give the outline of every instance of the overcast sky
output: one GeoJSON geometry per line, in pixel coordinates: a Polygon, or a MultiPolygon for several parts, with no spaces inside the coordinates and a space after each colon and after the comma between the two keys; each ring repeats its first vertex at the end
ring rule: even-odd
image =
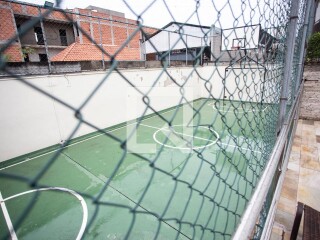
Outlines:
{"type": "MultiPolygon", "coordinates": [[[[208,26],[214,25],[220,28],[230,28],[234,26],[241,26],[245,24],[250,25],[257,24],[268,19],[270,17],[266,10],[264,1],[254,0],[247,0],[243,1],[237,0],[201,0],[197,8],[197,0],[96,0],[92,1],[86,0],[63,0],[62,3],[61,8],[84,8],[90,5],[92,5],[100,7],[125,13],[126,18],[137,19],[137,15],[142,15],[143,25],[152,26],[160,28],[172,21],[183,22],[187,22],[193,24],[208,26]],[[221,13],[219,19],[217,13],[219,10],[221,13]],[[144,10],[151,4],[150,8],[145,11],[144,10]],[[233,21],[239,17],[238,22],[233,21]],[[197,9],[198,17],[195,13],[197,9]]],[[[24,0],[24,1],[41,5],[43,5],[46,0],[24,0]]],[[[283,0],[272,0],[269,2],[283,2],[283,0]]]]}

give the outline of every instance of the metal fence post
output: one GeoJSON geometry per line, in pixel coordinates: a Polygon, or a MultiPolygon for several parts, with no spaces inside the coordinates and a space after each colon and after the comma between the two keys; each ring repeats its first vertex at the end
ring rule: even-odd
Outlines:
{"type": "Polygon", "coordinates": [[[307,4],[306,9],[304,22],[303,29],[302,45],[300,49],[299,62],[299,66],[297,76],[298,77],[296,86],[295,91],[295,96],[297,95],[300,85],[302,77],[305,59],[306,53],[306,49],[307,43],[306,45],[307,37],[307,32],[309,24],[309,19],[311,7],[311,1],[307,1],[307,4]]]}
{"type": "Polygon", "coordinates": [[[200,51],[201,51],[200,58],[200,65],[203,65],[203,55],[202,42],[202,38],[200,38],[201,42],[201,46],[200,51]]]}
{"type": "Polygon", "coordinates": [[[286,113],[286,106],[288,98],[289,90],[289,84],[292,77],[293,58],[295,41],[296,39],[296,33],[298,18],[299,4],[299,0],[293,0],[292,3],[290,11],[290,17],[288,29],[288,36],[286,40],[286,53],[284,65],[284,73],[281,92],[280,99],[280,106],[278,122],[277,127],[277,132],[280,132],[283,123],[285,119],[286,113]]]}
{"type": "Polygon", "coordinates": [[[188,64],[188,51],[187,40],[187,36],[189,35],[186,35],[186,67],[188,64]]]}
{"type": "Polygon", "coordinates": [[[169,50],[168,48],[169,53],[168,58],[168,66],[172,65],[171,64],[171,58],[170,60],[171,56],[171,51],[170,47],[171,49],[170,42],[170,32],[168,32],[168,46],[169,50]]]}
{"type": "Polygon", "coordinates": [[[140,60],[144,60],[143,51],[143,42],[142,37],[140,40],[139,38],[139,42],[140,56],[140,60]]]}
{"type": "Polygon", "coordinates": [[[114,28],[113,26],[114,24],[113,23],[113,19],[111,14],[110,16],[110,29],[112,45],[115,45],[114,28]]]}
{"type": "Polygon", "coordinates": [[[315,0],[309,0],[311,3],[311,5],[310,10],[311,8],[310,15],[310,19],[309,23],[307,36],[310,37],[313,31],[313,27],[315,20],[315,15],[316,11],[315,0]]]}
{"type": "Polygon", "coordinates": [[[40,24],[43,36],[45,48],[45,50],[47,57],[48,65],[49,69],[49,73],[52,73],[52,69],[51,60],[50,61],[48,46],[46,37],[45,30],[44,26],[43,21],[41,18],[41,10],[39,6],[38,9],[40,21],[40,24]]]}
{"type": "MultiPolygon", "coordinates": [[[[98,19],[99,29],[100,41],[100,45],[103,50],[102,37],[101,28],[100,19],[98,19]]],[[[104,53],[105,52],[101,51],[102,53],[102,64],[103,70],[105,70],[105,66],[104,53]]]]}
{"type": "Polygon", "coordinates": [[[146,69],[147,65],[146,50],[146,41],[147,41],[144,35],[142,35],[141,44],[141,49],[142,55],[144,62],[144,66],[146,69]]]}
{"type": "Polygon", "coordinates": [[[214,25],[211,25],[210,38],[211,45],[210,46],[210,61],[214,61],[214,56],[213,58],[214,54],[213,56],[214,52],[214,42],[213,44],[214,40],[214,29],[215,29],[214,25]]]}

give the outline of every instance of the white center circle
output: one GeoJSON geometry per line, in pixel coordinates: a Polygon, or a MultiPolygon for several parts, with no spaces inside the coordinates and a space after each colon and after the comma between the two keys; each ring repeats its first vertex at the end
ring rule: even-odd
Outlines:
{"type": "Polygon", "coordinates": [[[202,149],[210,146],[216,144],[219,139],[219,134],[215,131],[214,130],[209,128],[209,126],[207,127],[202,126],[198,126],[198,128],[202,128],[207,130],[214,134],[216,137],[216,139],[214,140],[203,138],[188,134],[178,132],[173,129],[175,127],[191,128],[195,128],[197,126],[189,126],[177,125],[173,125],[171,129],[167,127],[165,127],[161,128],[154,132],[153,137],[154,141],[163,146],[174,149],[187,150],[191,150],[202,149]],[[166,144],[158,140],[157,136],[159,132],[168,132],[177,136],[177,134],[180,138],[181,136],[186,137],[190,137],[193,139],[197,139],[207,141],[207,144],[198,146],[183,147],[166,144]]]}

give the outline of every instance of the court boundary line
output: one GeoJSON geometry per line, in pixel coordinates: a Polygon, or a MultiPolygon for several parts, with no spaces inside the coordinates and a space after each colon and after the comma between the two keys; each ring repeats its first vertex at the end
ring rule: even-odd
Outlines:
{"type": "Polygon", "coordinates": [[[2,196],[1,191],[0,192],[0,204],[5,220],[6,223],[12,240],[18,240],[18,239],[13,226],[9,213],[5,204],[5,201],[2,196]]]}
{"type": "MultiPolygon", "coordinates": [[[[0,171],[3,170],[28,162],[35,159],[49,154],[55,152],[59,150],[61,148],[53,150],[50,151],[31,158],[28,158],[24,160],[17,163],[12,164],[8,166],[1,168],[0,167],[0,171]]],[[[72,143],[62,148],[63,149],[73,146],[80,143],[85,142],[94,138],[100,137],[101,136],[105,134],[101,133],[96,135],[74,143],[72,143]]],[[[131,125],[136,124],[136,126],[138,122],[135,119],[135,122],[127,124],[124,125],[110,130],[108,131],[105,132],[108,133],[109,133],[123,128],[131,125]]],[[[247,149],[248,148],[239,147],[234,145],[223,143],[222,143],[220,139],[220,143],[224,145],[227,145],[233,147],[240,148],[254,152],[262,153],[263,152],[247,149]]],[[[141,120],[139,125],[142,125],[147,126],[147,125],[140,123],[142,122],[155,117],[159,115],[154,115],[141,120]]],[[[164,112],[162,113],[168,113],[173,111],[177,109],[175,108],[164,112]]],[[[208,105],[219,111],[218,109],[214,108],[213,103],[208,103],[208,105]]],[[[267,107],[268,109],[268,106],[263,110],[264,112],[267,107]]]]}
{"type": "MultiPolygon", "coordinates": [[[[59,191],[66,192],[77,198],[80,202],[82,207],[83,212],[83,216],[81,225],[80,229],[76,238],[76,240],[81,240],[86,228],[88,217],[88,210],[87,205],[83,197],[79,194],[73,190],[67,188],[59,187],[50,187],[46,188],[43,188],[35,189],[19,193],[3,199],[0,191],[0,199],[1,207],[4,202],[20,196],[28,194],[33,192],[48,191],[59,191]]],[[[11,223],[11,220],[9,216],[9,220],[11,223]]],[[[12,228],[13,230],[13,225],[12,228]]]]}

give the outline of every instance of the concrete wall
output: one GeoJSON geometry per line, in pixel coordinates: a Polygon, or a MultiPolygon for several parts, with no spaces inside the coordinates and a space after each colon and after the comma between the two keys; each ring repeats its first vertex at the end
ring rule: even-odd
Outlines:
{"type": "MultiPolygon", "coordinates": [[[[0,161],[2,161],[56,144],[68,138],[79,121],[74,117],[75,112],[106,75],[105,72],[90,72],[86,73],[24,77],[27,82],[39,88],[61,100],[75,109],[71,109],[52,99],[32,89],[17,79],[9,78],[0,79],[0,109],[1,113],[0,124],[0,161]]],[[[116,73],[112,73],[81,112],[84,119],[97,127],[103,129],[140,116],[146,107],[142,100],[142,96],[137,89],[145,94],[152,88],[148,95],[152,107],[158,111],[178,105],[181,99],[180,88],[164,73],[162,68],[154,69],[121,70],[121,72],[135,87],[128,84],[125,79],[116,73]]],[[[203,97],[223,98],[223,87],[222,76],[224,78],[225,66],[205,66],[197,68],[195,72],[193,67],[177,67],[167,69],[168,73],[180,84],[187,82],[184,86],[185,96],[189,101],[203,97]]],[[[83,124],[73,137],[79,137],[97,130],[83,124]]],[[[251,87],[243,91],[242,100],[250,100],[247,91],[254,96],[256,92],[252,88],[249,80],[245,82],[251,87]]],[[[226,88],[238,91],[234,79],[230,78],[226,83],[226,88]]],[[[256,98],[251,99],[259,101],[260,95],[256,93],[256,98]]],[[[256,83],[257,90],[262,87],[256,83]]],[[[236,92],[234,96],[240,96],[236,92]]],[[[149,109],[147,114],[152,113],[149,109]]]]}
{"type": "MultiPolygon", "coordinates": [[[[34,30],[32,29],[29,31],[24,35],[20,37],[20,40],[22,44],[34,45],[38,45],[37,44],[35,37],[34,30]]],[[[26,22],[27,24],[28,20],[23,18],[15,18],[15,21],[18,28],[19,24],[21,28],[26,22]]],[[[39,27],[40,27],[40,24],[36,25],[39,27]]]]}
{"type": "MultiPolygon", "coordinates": [[[[78,121],[74,116],[74,111],[32,89],[18,80],[8,78],[0,80],[0,110],[3,114],[0,120],[0,161],[2,161],[58,143],[68,138],[78,121]]],[[[126,82],[120,75],[113,73],[84,108],[81,112],[85,120],[100,128],[104,128],[138,117],[145,107],[141,95],[126,82]],[[138,99],[139,101],[136,112],[130,111],[132,115],[128,116],[127,107],[138,99]]],[[[53,76],[25,77],[26,81],[53,95],[77,109],[103,78],[106,74],[102,72],[90,73],[72,74],[53,76]]],[[[142,71],[130,70],[123,70],[122,73],[139,89],[144,92],[151,87],[159,75],[161,77],[150,95],[151,99],[150,104],[158,111],[178,104],[181,97],[180,90],[165,74],[161,75],[162,69],[150,69],[142,71]],[[166,99],[164,96],[168,94],[172,97],[166,99]]],[[[201,97],[198,85],[198,76],[193,72],[191,77],[186,86],[186,95],[190,101],[201,97]]],[[[177,81],[181,84],[192,72],[193,68],[178,68],[168,70],[177,81]]],[[[82,124],[74,138],[97,130],[82,124]]]]}
{"type": "MultiPolygon", "coordinates": [[[[44,26],[47,42],[48,45],[61,46],[61,42],[59,33],[59,29],[65,29],[66,31],[67,41],[68,45],[69,45],[75,41],[75,39],[72,25],[70,24],[65,23],[49,22],[44,22],[44,26]]],[[[34,30],[33,28],[29,31],[22,37],[20,39],[22,45],[37,45],[36,39],[35,36],[34,30]]],[[[29,20],[22,18],[17,17],[15,18],[16,24],[21,26],[29,21],[29,20]]],[[[41,25],[39,24],[34,26],[36,27],[40,27],[41,25]]]]}
{"type": "MultiPolygon", "coordinates": [[[[44,75],[49,74],[49,68],[47,63],[37,62],[22,62],[18,63],[10,63],[6,66],[6,70],[10,72],[14,73],[17,75],[44,75]]],[[[87,63],[85,62],[55,62],[51,65],[52,67],[52,73],[70,73],[79,72],[83,70],[81,64],[87,63]]],[[[8,76],[9,75],[5,72],[1,72],[0,70],[0,77],[8,76]]]]}
{"type": "Polygon", "coordinates": [[[72,24],[58,23],[48,22],[44,22],[44,27],[48,45],[62,46],[59,33],[60,28],[66,30],[67,44],[68,45],[69,45],[76,41],[75,40],[73,29],[73,25],[72,24]]]}
{"type": "MultiPolygon", "coordinates": [[[[46,54],[46,51],[44,46],[40,48],[33,48],[33,53],[29,54],[28,54],[30,63],[31,62],[39,62],[40,60],[39,54],[46,54]]],[[[49,58],[51,58],[58,54],[59,53],[66,48],[56,48],[58,49],[52,48],[48,48],[49,58]]]]}

